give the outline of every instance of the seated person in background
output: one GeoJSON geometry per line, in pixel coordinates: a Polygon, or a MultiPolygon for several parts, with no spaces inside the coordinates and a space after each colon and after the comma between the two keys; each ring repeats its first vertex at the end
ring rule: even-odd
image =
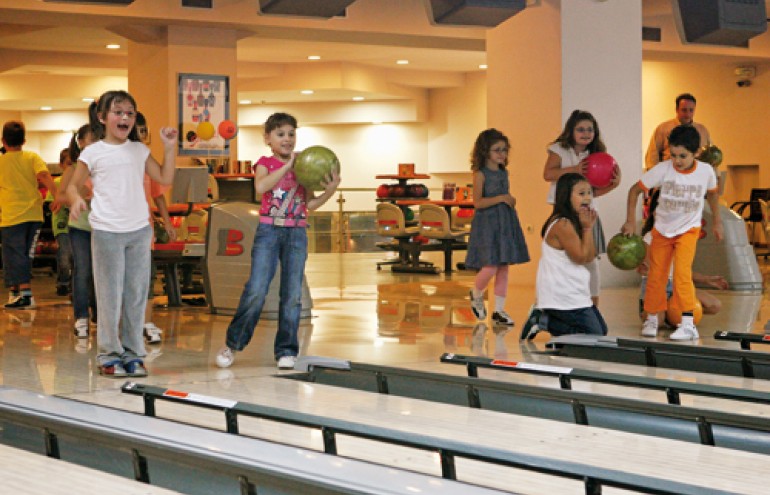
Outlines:
{"type": "MultiPolygon", "coordinates": [[[[655,211],[657,207],[660,193],[659,189],[655,189],[650,196],[649,209],[649,213],[642,228],[641,234],[649,250],[649,246],[651,239],[651,231],[654,225],[655,211]]],[[[704,315],[708,315],[717,314],[721,309],[721,303],[719,299],[708,292],[698,289],[695,292],[697,300],[701,303],[704,315]]],[[[697,285],[707,285],[720,290],[725,290],[729,288],[729,284],[724,277],[717,275],[706,275],[695,272],[692,272],[692,280],[697,285]]],[[[637,271],[642,277],[639,310],[640,319],[644,322],[648,314],[643,308],[643,302],[646,289],[647,274],[649,269],[649,263],[647,258],[637,269],[637,271]]],[[[666,287],[667,297],[670,301],[673,291],[672,274],[669,274],[668,282],[666,287]]],[[[659,313],[658,321],[661,322],[665,320],[665,312],[659,313]]]]}

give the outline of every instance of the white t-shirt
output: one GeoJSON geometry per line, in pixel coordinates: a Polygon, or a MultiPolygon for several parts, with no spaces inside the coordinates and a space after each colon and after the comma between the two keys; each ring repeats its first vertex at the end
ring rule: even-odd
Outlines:
{"type": "Polygon", "coordinates": [[[146,161],[150,153],[149,148],[142,143],[129,141],[116,145],[100,141],[85,148],[78,159],[88,166],[93,186],[93,195],[89,220],[93,229],[118,233],[136,231],[148,225],[148,206],[143,185],[146,161]]]}
{"type": "Polygon", "coordinates": [[[717,181],[713,167],[709,164],[695,160],[695,166],[683,172],[676,169],[670,159],[660,163],[642,175],[639,181],[640,186],[646,191],[657,187],[661,190],[654,225],[655,229],[664,236],[670,238],[683,234],[692,228],[701,226],[702,212],[706,193],[717,190],[717,181]]]}
{"type": "MultiPolygon", "coordinates": [[[[558,143],[553,143],[548,146],[547,150],[554,153],[560,157],[561,161],[560,168],[567,168],[576,166],[589,155],[588,150],[585,150],[579,154],[575,152],[574,148],[564,148],[558,143]]],[[[555,200],[556,181],[551,182],[547,198],[547,204],[553,204],[555,200]]]]}
{"type": "Polygon", "coordinates": [[[543,309],[567,310],[591,307],[593,303],[591,299],[590,281],[591,275],[586,265],[578,264],[572,261],[564,250],[559,250],[549,246],[545,239],[553,226],[558,221],[569,221],[564,219],[559,219],[550,224],[542,241],[541,254],[536,277],[537,307],[543,309]]]}

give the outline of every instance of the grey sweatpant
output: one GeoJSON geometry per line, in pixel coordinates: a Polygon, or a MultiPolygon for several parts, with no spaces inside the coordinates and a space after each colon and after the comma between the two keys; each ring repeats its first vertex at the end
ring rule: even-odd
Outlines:
{"type": "Polygon", "coordinates": [[[151,262],[151,249],[152,228],[148,226],[134,232],[118,233],[92,230],[92,247],[93,269],[98,312],[97,341],[97,361],[100,366],[115,361],[126,362],[146,355],[143,337],[144,311],[147,303],[148,282],[151,262]]]}

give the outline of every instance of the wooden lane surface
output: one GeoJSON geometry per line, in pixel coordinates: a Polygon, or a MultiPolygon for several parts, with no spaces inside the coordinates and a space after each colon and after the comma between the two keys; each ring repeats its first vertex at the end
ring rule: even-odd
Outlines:
{"type": "Polygon", "coordinates": [[[171,495],[179,493],[108,473],[0,444],[0,493],[9,494],[41,495],[72,494],[87,494],[98,493],[128,495],[171,495]]]}
{"type": "MultiPolygon", "coordinates": [[[[239,380],[240,385],[228,391],[234,393],[229,398],[384,428],[393,428],[415,435],[425,435],[451,439],[481,447],[573,463],[590,465],[702,487],[704,491],[714,490],[740,494],[767,494],[765,477],[759,466],[765,465],[770,459],[766,456],[733,450],[572,424],[391,396],[379,395],[333,387],[268,377],[239,380]]],[[[557,477],[545,477],[520,471],[512,478],[516,492],[532,494],[580,493],[579,486],[571,485],[579,491],[562,491],[568,482],[557,477]],[[538,477],[535,485],[528,480],[538,477]]],[[[501,473],[504,468],[487,465],[476,467],[475,482],[495,487],[492,472],[501,473]]],[[[175,415],[190,422],[199,413],[174,404],[175,415]]],[[[242,419],[241,433],[261,435],[248,429],[247,423],[252,420],[256,430],[263,428],[263,420],[242,419]]],[[[276,425],[275,439],[286,442],[291,436],[280,425],[276,425]]],[[[304,437],[318,444],[319,434],[295,434],[295,440],[304,437]]],[[[458,460],[458,479],[464,479],[467,475],[458,460]]],[[[367,450],[383,450],[381,444],[375,448],[370,442],[367,450]]],[[[174,417],[165,415],[159,406],[159,417],[174,417]]],[[[398,447],[386,447],[393,453],[398,447]]],[[[340,454],[355,457],[341,450],[340,454]]]]}

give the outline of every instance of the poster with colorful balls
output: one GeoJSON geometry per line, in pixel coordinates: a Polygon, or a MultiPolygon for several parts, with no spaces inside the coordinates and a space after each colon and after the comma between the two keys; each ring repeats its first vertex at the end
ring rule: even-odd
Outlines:
{"type": "Polygon", "coordinates": [[[188,155],[221,156],[229,154],[229,140],[217,132],[221,122],[229,120],[229,76],[218,75],[185,73],[179,75],[178,83],[179,127],[179,155],[188,155]]]}

